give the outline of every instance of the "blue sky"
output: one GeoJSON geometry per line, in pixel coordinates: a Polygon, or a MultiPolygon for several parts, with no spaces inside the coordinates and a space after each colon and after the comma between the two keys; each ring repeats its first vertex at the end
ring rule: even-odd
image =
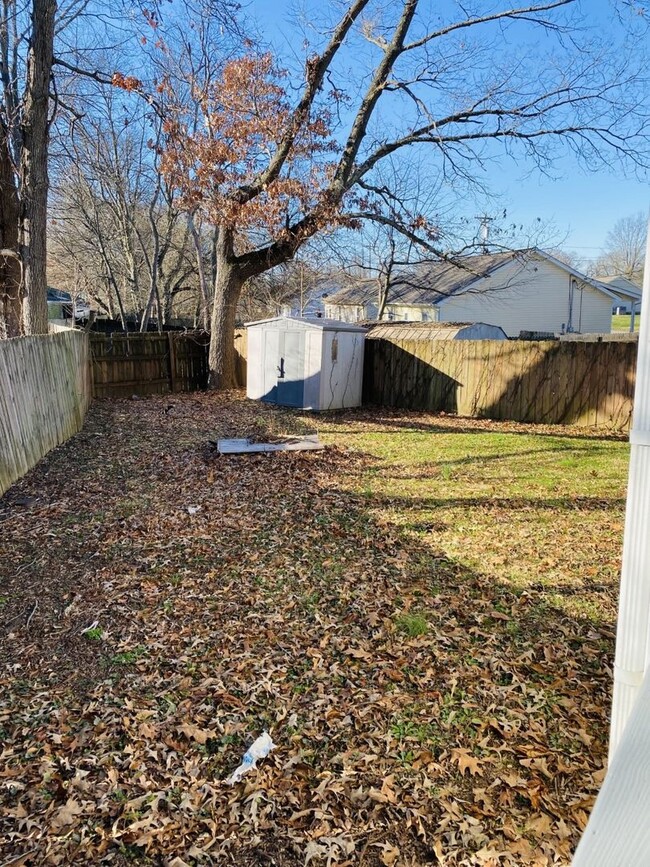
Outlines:
{"type": "Polygon", "coordinates": [[[575,166],[567,166],[567,173],[558,180],[535,177],[522,182],[517,181],[516,176],[501,185],[502,200],[510,203],[509,213],[515,222],[529,223],[538,216],[556,226],[560,238],[566,234],[566,240],[561,243],[565,249],[574,250],[585,259],[596,257],[605,240],[608,231],[618,219],[641,212],[647,212],[650,205],[650,196],[648,184],[635,180],[623,178],[612,173],[585,174],[575,166]]]}
{"type": "MultiPolygon", "coordinates": [[[[510,160],[503,160],[497,169],[485,176],[498,201],[494,211],[508,209],[507,222],[530,224],[538,218],[554,227],[554,236],[565,249],[574,250],[585,259],[596,258],[608,232],[617,220],[650,208],[650,178],[623,177],[621,170],[587,173],[572,158],[568,157],[559,164],[552,178],[540,176],[525,161],[515,164],[510,160]]],[[[299,14],[306,11],[307,23],[311,14],[318,16],[329,0],[253,0],[247,10],[259,23],[264,37],[277,47],[281,53],[301,55],[303,35],[295,23],[299,14]]],[[[615,35],[617,24],[612,15],[612,0],[586,0],[579,9],[591,25],[595,23],[615,35]]],[[[448,0],[440,5],[450,6],[448,0]]]]}

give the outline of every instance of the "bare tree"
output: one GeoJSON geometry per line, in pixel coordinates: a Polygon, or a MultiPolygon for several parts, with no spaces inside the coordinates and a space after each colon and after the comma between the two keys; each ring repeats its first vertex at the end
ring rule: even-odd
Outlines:
{"type": "MultiPolygon", "coordinates": [[[[211,314],[211,293],[210,286],[214,284],[215,276],[214,271],[216,263],[213,255],[206,256],[206,246],[205,233],[200,222],[200,216],[191,211],[187,216],[187,223],[191,235],[196,261],[196,269],[200,295],[198,301],[196,319],[201,321],[202,326],[205,331],[209,330],[211,314]]],[[[212,229],[207,244],[211,254],[214,249],[216,241],[216,229],[212,229]]]]}
{"type": "Polygon", "coordinates": [[[93,111],[78,118],[65,148],[59,150],[55,161],[56,177],[52,210],[54,219],[51,230],[50,273],[60,275],[67,271],[83,281],[89,296],[100,308],[113,315],[117,312],[125,328],[127,318],[138,317],[140,330],[146,331],[154,317],[159,329],[172,316],[174,301],[182,295],[195,296],[198,290],[195,253],[190,226],[175,202],[173,192],[157,168],[160,120],[141,103],[126,106],[121,92],[100,89],[96,91],[93,111]]]}
{"type": "MultiPolygon", "coordinates": [[[[3,0],[0,9],[0,252],[0,336],[14,336],[20,333],[39,333],[47,330],[46,275],[47,208],[50,179],[50,145],[58,117],[66,116],[75,121],[85,114],[67,100],[71,92],[74,98],[80,79],[110,87],[125,80],[115,67],[137,63],[136,48],[142,62],[141,29],[148,29],[159,13],[160,2],[121,2],[113,6],[94,0],[3,0]]],[[[230,30],[237,3],[226,0],[203,0],[200,13],[209,17],[212,27],[230,30]]],[[[190,0],[174,7],[177,22],[191,5],[190,0]]],[[[149,291],[158,299],[156,277],[149,291]]]]}
{"type": "Polygon", "coordinates": [[[237,313],[237,320],[244,321],[279,315],[288,308],[301,316],[315,312],[314,308],[319,306],[317,296],[322,274],[314,264],[301,258],[283,264],[248,281],[241,295],[237,313]]]}
{"type": "Polygon", "coordinates": [[[19,220],[19,204],[18,193],[11,156],[8,130],[4,124],[0,124],[0,337],[14,337],[21,333],[22,321],[21,289],[22,285],[22,265],[18,250],[19,220]]]}
{"type": "Polygon", "coordinates": [[[377,173],[374,189],[376,196],[373,210],[350,214],[363,219],[363,224],[358,231],[340,230],[322,238],[320,246],[328,250],[346,286],[358,289],[357,297],[366,299],[364,317],[382,320],[387,314],[387,308],[395,304],[404,293],[426,303],[427,296],[433,300],[440,294],[431,290],[430,264],[443,260],[471,273],[473,257],[480,254],[521,251],[536,247],[547,249],[557,240],[557,229],[538,218],[527,224],[517,224],[508,219],[507,209],[468,217],[457,214],[453,192],[447,188],[443,177],[436,178],[415,160],[402,158],[398,161],[389,158],[377,173]],[[369,297],[370,287],[374,285],[374,300],[369,297]]]}
{"type": "Polygon", "coordinates": [[[21,326],[29,333],[47,332],[46,284],[45,271],[46,260],[45,245],[49,179],[47,159],[51,118],[49,111],[49,90],[53,59],[56,0],[33,0],[26,10],[14,0],[5,0],[0,17],[0,51],[2,86],[0,105],[0,234],[3,245],[1,277],[3,282],[1,292],[6,334],[10,336],[20,333],[21,326]],[[22,304],[22,323],[17,311],[22,304]]]}
{"type": "Polygon", "coordinates": [[[647,225],[647,216],[640,212],[618,220],[607,234],[603,253],[597,260],[595,264],[595,272],[602,276],[622,276],[640,285],[642,281],[645,256],[647,225]]]}
{"type": "Polygon", "coordinates": [[[573,250],[569,250],[562,248],[556,248],[551,246],[546,248],[546,251],[556,259],[575,269],[584,273],[589,273],[591,269],[587,261],[580,254],[573,250]]]}

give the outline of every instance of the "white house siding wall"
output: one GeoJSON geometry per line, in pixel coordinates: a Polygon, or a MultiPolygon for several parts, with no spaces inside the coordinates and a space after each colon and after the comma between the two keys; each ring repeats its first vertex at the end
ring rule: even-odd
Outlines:
{"type": "Polygon", "coordinates": [[[264,332],[262,328],[248,328],[247,333],[247,397],[251,399],[260,400],[264,395],[264,332]]]}
{"type": "Polygon", "coordinates": [[[598,291],[588,286],[584,286],[582,323],[580,329],[580,333],[610,333],[612,329],[612,312],[611,299],[598,291]]]}
{"type": "Polygon", "coordinates": [[[384,316],[384,319],[391,319],[395,321],[418,322],[426,321],[431,322],[438,321],[438,313],[437,309],[431,305],[426,306],[387,304],[384,316]]]}
{"type": "Polygon", "coordinates": [[[329,319],[333,319],[344,322],[353,323],[359,322],[372,317],[367,315],[365,307],[361,305],[339,305],[325,303],[325,318],[329,319]]]}
{"type": "MultiPolygon", "coordinates": [[[[384,313],[383,320],[416,322],[427,321],[431,322],[438,321],[438,309],[432,305],[426,306],[387,304],[384,313]]],[[[364,305],[343,305],[325,304],[325,317],[346,322],[355,322],[375,320],[377,316],[378,308],[375,303],[368,303],[364,305]]]]}
{"type": "MultiPolygon", "coordinates": [[[[569,323],[569,306],[570,276],[560,268],[545,260],[532,260],[523,264],[514,261],[498,269],[492,274],[477,280],[472,291],[446,299],[439,304],[440,322],[458,322],[479,321],[501,327],[509,337],[517,337],[522,330],[560,332],[569,323]]],[[[609,333],[611,329],[611,298],[586,284],[575,281],[572,329],[584,333],[609,333]]]]}

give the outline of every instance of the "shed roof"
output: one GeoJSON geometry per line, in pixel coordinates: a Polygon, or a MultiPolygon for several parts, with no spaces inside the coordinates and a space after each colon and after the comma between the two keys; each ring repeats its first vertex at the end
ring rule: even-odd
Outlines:
{"type": "Polygon", "coordinates": [[[278,316],[252,322],[245,323],[245,327],[249,328],[290,321],[299,327],[312,328],[323,331],[366,332],[366,328],[354,323],[350,323],[332,319],[313,317],[278,316]]]}

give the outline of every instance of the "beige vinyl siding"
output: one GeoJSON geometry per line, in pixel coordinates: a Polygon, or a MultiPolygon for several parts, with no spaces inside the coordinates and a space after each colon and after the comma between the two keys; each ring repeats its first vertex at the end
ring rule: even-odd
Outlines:
{"type": "MultiPolygon", "coordinates": [[[[419,322],[425,321],[432,322],[438,321],[438,311],[436,307],[426,306],[387,304],[385,310],[383,319],[396,321],[419,322]]],[[[371,302],[364,305],[345,305],[325,304],[325,317],[347,322],[357,322],[367,320],[375,320],[377,315],[377,305],[371,302]]]]}
{"type": "Polygon", "coordinates": [[[612,329],[612,299],[592,287],[585,285],[583,292],[582,324],[579,330],[582,333],[610,333],[612,329]]]}
{"type": "Polygon", "coordinates": [[[437,308],[430,306],[387,304],[384,316],[383,318],[396,321],[417,322],[427,321],[432,322],[438,321],[438,313],[437,308]]]}
{"type": "MultiPolygon", "coordinates": [[[[569,296],[571,277],[560,268],[545,260],[532,260],[522,264],[514,261],[498,269],[492,274],[477,280],[471,290],[456,297],[451,297],[439,303],[440,322],[464,322],[479,321],[501,327],[509,337],[517,337],[521,331],[538,331],[559,332],[569,324],[569,296]]],[[[586,284],[574,280],[573,330],[583,333],[609,333],[611,329],[611,298],[586,284]]]]}

